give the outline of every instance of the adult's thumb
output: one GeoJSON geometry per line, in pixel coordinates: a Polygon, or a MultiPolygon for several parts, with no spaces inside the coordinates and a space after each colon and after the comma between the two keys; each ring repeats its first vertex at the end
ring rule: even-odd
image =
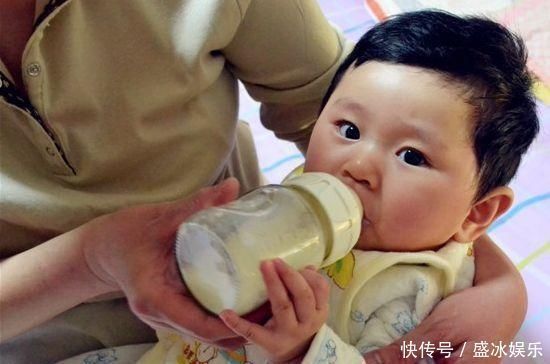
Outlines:
{"type": "Polygon", "coordinates": [[[214,186],[213,189],[214,198],[213,203],[215,205],[222,205],[230,202],[234,200],[238,197],[240,185],[238,179],[231,177],[214,186]]]}
{"type": "Polygon", "coordinates": [[[165,216],[167,220],[164,225],[170,229],[174,229],[193,214],[204,209],[214,206],[222,205],[230,202],[234,200],[238,197],[239,189],[239,183],[237,179],[231,177],[214,186],[207,187],[203,188],[189,198],[184,199],[169,203],[167,209],[165,216]]]}

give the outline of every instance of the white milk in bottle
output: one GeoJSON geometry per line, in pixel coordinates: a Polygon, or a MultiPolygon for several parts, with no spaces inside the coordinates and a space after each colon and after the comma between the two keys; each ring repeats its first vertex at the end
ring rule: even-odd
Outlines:
{"type": "Polygon", "coordinates": [[[231,309],[241,315],[249,312],[263,304],[268,299],[259,267],[263,260],[281,258],[296,270],[311,265],[318,267],[329,265],[345,256],[354,246],[359,236],[362,217],[361,203],[353,191],[338,179],[326,173],[305,173],[299,176],[288,179],[281,185],[269,185],[258,188],[227,205],[206,209],[197,213],[179,227],[176,242],[176,255],[179,268],[185,283],[195,298],[208,310],[217,314],[226,309],[231,309]]]}

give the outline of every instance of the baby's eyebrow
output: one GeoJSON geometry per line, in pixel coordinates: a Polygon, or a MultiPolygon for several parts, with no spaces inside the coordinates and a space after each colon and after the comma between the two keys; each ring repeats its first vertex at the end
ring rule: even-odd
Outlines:
{"type": "Polygon", "coordinates": [[[425,129],[418,126],[418,123],[421,123],[421,120],[415,121],[405,121],[401,119],[398,119],[393,121],[400,124],[407,134],[410,134],[417,138],[425,144],[433,146],[438,149],[446,149],[449,147],[444,143],[435,135],[429,131],[425,129]]]}
{"type": "Polygon", "coordinates": [[[365,116],[368,116],[369,113],[367,109],[360,103],[350,98],[346,97],[341,97],[343,98],[338,98],[333,104],[333,106],[337,106],[339,108],[350,109],[355,112],[356,112],[365,116]]]}

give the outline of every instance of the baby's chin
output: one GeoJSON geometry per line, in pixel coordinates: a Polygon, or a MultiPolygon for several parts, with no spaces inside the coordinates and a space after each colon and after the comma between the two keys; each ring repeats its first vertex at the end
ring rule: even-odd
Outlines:
{"type": "Polygon", "coordinates": [[[378,239],[372,225],[370,221],[365,218],[363,218],[361,222],[361,230],[358,241],[354,247],[354,249],[366,251],[373,250],[381,250],[380,248],[382,244],[380,244],[380,239],[378,239]]]}
{"type": "Polygon", "coordinates": [[[386,252],[391,251],[403,251],[397,248],[394,244],[390,244],[373,231],[372,227],[370,228],[363,228],[360,234],[358,241],[354,247],[354,249],[364,251],[382,251],[386,252]]]}
{"type": "Polygon", "coordinates": [[[317,172],[319,171],[315,170],[308,164],[307,159],[306,160],[303,166],[303,172],[317,172]]]}
{"type": "Polygon", "coordinates": [[[355,246],[354,245],[354,249],[365,251],[376,250],[380,250],[375,248],[377,244],[370,239],[367,238],[367,231],[364,230],[366,229],[362,229],[358,240],[355,246]]]}
{"type": "Polygon", "coordinates": [[[354,249],[364,251],[398,252],[413,252],[432,251],[436,251],[445,244],[427,244],[423,245],[421,244],[412,246],[406,242],[394,239],[390,240],[373,239],[371,235],[370,237],[363,236],[363,231],[357,243],[354,247],[354,249]]]}
{"type": "Polygon", "coordinates": [[[358,243],[354,246],[354,249],[364,251],[380,251],[385,252],[396,251],[400,251],[397,249],[393,249],[378,241],[372,241],[371,239],[367,239],[363,240],[359,239],[358,243]]]}

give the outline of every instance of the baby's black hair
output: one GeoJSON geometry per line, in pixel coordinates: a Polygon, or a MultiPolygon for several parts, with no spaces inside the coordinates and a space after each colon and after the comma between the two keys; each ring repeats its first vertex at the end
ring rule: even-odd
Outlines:
{"type": "Polygon", "coordinates": [[[426,10],[397,15],[378,24],[365,33],[338,69],[324,98],[322,108],[324,107],[346,71],[351,67],[357,67],[366,62],[373,61],[421,67],[436,72],[465,89],[466,100],[473,108],[473,129],[471,134],[478,166],[478,177],[477,200],[496,187],[507,185],[516,173],[523,155],[538,133],[539,125],[534,97],[532,93],[532,79],[526,65],[527,55],[523,40],[498,23],[482,17],[461,17],[438,10],[426,10]]]}

